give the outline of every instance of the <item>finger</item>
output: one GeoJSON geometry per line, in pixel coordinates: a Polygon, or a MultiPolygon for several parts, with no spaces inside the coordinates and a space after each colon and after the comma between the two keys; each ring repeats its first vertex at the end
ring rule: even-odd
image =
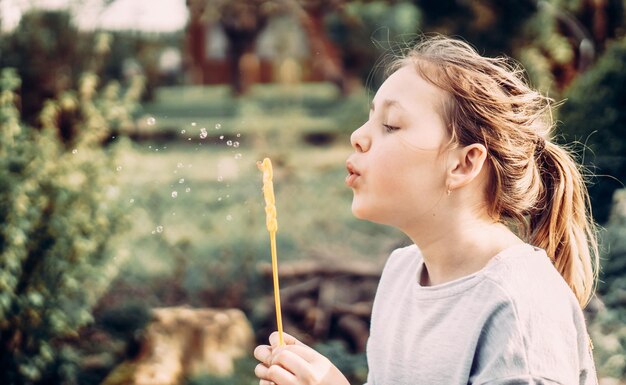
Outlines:
{"type": "Polygon", "coordinates": [[[253,353],[254,357],[259,361],[263,363],[267,366],[269,366],[271,362],[271,358],[272,354],[271,347],[267,345],[260,345],[255,348],[255,349],[253,353]]]}
{"type": "MultiPolygon", "coordinates": [[[[287,345],[304,345],[303,343],[298,340],[294,337],[287,333],[283,333],[283,338],[286,346],[287,345]]],[[[270,335],[269,339],[271,347],[272,346],[279,346],[279,334],[278,332],[274,332],[270,335]]]]}
{"type": "MultiPolygon", "coordinates": [[[[287,370],[297,378],[306,380],[312,377],[311,369],[312,370],[311,365],[303,358],[289,349],[281,348],[274,356],[272,360],[272,366],[279,365],[287,370]]],[[[290,348],[295,347],[295,345],[291,345],[290,348]]]]}
{"type": "Polygon", "coordinates": [[[269,381],[269,376],[268,372],[269,368],[263,364],[259,364],[255,367],[254,372],[255,376],[261,380],[269,381]]]}
{"type": "Polygon", "coordinates": [[[273,365],[269,367],[267,372],[268,380],[277,384],[284,385],[297,385],[297,383],[295,375],[286,369],[279,365],[273,365]]]}
{"type": "Polygon", "coordinates": [[[288,351],[293,353],[301,358],[308,363],[312,363],[319,360],[325,357],[313,349],[305,345],[288,345],[276,349],[272,353],[270,359],[270,363],[274,363],[275,358],[283,351],[288,351]]]}
{"type": "Polygon", "coordinates": [[[266,380],[261,379],[259,382],[259,385],[277,385],[274,382],[266,380]]]}

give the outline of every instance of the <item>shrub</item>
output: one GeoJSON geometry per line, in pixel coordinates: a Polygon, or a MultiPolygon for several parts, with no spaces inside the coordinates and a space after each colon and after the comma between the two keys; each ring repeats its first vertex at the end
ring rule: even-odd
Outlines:
{"type": "Polygon", "coordinates": [[[114,152],[102,150],[101,143],[110,136],[110,126],[127,122],[141,90],[141,82],[135,82],[122,96],[115,85],[107,87],[100,93],[96,91],[97,79],[96,75],[84,75],[78,91],[64,93],[58,99],[48,100],[40,114],[41,130],[22,124],[16,104],[16,90],[21,83],[14,70],[4,69],[0,76],[0,224],[0,372],[0,384],[73,383],[65,376],[72,371],[59,364],[68,354],[62,340],[76,335],[77,328],[91,321],[90,310],[115,272],[110,242],[124,224],[122,207],[118,204],[114,152]],[[59,124],[66,116],[71,116],[73,124],[80,128],[70,142],[63,142],[59,135],[59,124]]]}

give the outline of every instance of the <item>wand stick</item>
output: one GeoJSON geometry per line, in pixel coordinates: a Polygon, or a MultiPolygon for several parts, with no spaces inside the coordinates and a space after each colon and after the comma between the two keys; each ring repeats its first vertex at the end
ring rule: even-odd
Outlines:
{"type": "Polygon", "coordinates": [[[257,166],[263,173],[263,192],[265,201],[266,223],[267,228],[270,235],[270,243],[274,291],[274,297],[276,312],[277,325],[279,336],[279,345],[284,345],[279,286],[277,261],[276,240],[277,225],[275,199],[272,180],[273,174],[272,165],[269,158],[265,158],[262,162],[257,162],[257,166]]]}

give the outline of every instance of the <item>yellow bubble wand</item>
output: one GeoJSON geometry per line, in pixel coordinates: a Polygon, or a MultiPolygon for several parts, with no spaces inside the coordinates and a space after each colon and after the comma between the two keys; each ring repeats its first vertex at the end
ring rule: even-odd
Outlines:
{"type": "Polygon", "coordinates": [[[263,173],[263,193],[265,201],[266,223],[267,228],[270,235],[270,245],[271,251],[274,294],[278,332],[279,334],[279,344],[284,345],[281,309],[279,287],[277,260],[276,243],[277,221],[276,216],[277,212],[276,210],[274,192],[272,179],[273,175],[272,165],[269,158],[265,158],[262,162],[258,161],[257,166],[263,173]]]}

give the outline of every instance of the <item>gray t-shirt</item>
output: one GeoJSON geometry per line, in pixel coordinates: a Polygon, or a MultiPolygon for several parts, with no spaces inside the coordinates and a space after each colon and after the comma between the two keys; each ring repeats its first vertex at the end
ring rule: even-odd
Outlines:
{"type": "Polygon", "coordinates": [[[448,283],[428,287],[420,286],[418,281],[423,265],[422,255],[415,245],[396,250],[391,254],[383,272],[373,307],[370,336],[367,347],[369,372],[367,385],[400,385],[531,384],[598,384],[583,313],[573,293],[551,263],[544,251],[525,244],[509,247],[497,255],[480,271],[448,283]]]}

